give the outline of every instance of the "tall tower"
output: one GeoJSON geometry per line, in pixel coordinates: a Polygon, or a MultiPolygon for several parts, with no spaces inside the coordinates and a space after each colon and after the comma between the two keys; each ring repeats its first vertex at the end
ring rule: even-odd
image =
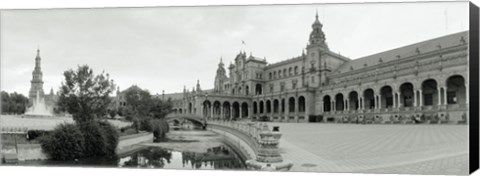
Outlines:
{"type": "Polygon", "coordinates": [[[29,93],[29,98],[30,102],[33,102],[36,97],[38,91],[39,94],[39,97],[43,98],[45,94],[44,95],[43,84],[44,83],[42,79],[43,74],[41,70],[41,62],[40,51],[41,50],[37,49],[37,54],[35,60],[35,67],[32,73],[31,87],[29,93]]]}
{"type": "Polygon", "coordinates": [[[228,81],[228,77],[226,76],[226,72],[223,62],[221,57],[220,62],[218,65],[218,68],[216,72],[215,80],[214,85],[214,92],[217,93],[223,93],[224,91],[224,83],[228,81]]]}
{"type": "Polygon", "coordinates": [[[325,35],[322,29],[323,25],[320,22],[318,18],[318,12],[316,13],[314,22],[312,25],[312,30],[309,36],[309,41],[306,50],[307,52],[305,57],[304,55],[304,65],[306,78],[304,83],[310,87],[316,87],[320,86],[322,81],[321,74],[322,65],[325,62],[326,58],[322,58],[322,54],[329,51],[326,41],[325,35]]]}

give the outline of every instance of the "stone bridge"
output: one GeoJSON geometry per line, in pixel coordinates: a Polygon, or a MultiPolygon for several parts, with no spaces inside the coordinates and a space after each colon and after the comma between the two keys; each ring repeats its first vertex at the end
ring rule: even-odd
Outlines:
{"type": "Polygon", "coordinates": [[[204,127],[206,124],[206,122],[204,118],[200,116],[196,115],[182,114],[172,114],[174,113],[166,115],[166,119],[167,121],[177,123],[175,124],[180,124],[185,121],[189,121],[193,123],[196,126],[200,127],[204,127]]]}

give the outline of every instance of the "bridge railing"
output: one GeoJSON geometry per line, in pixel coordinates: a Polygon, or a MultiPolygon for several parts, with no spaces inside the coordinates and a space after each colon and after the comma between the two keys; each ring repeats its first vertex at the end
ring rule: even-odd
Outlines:
{"type": "Polygon", "coordinates": [[[231,132],[234,134],[238,134],[236,136],[241,138],[246,142],[253,148],[254,148],[256,153],[259,147],[260,137],[260,133],[266,129],[264,128],[268,128],[265,123],[251,122],[239,122],[215,120],[211,120],[207,121],[208,126],[209,125],[214,125],[218,126],[224,130],[231,132]]]}

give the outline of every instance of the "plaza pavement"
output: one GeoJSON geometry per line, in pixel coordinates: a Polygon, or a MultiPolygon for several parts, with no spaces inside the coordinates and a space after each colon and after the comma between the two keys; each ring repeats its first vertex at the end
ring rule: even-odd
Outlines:
{"type": "Polygon", "coordinates": [[[280,130],[283,135],[280,142],[280,149],[285,160],[290,160],[295,164],[290,171],[339,172],[380,173],[409,174],[433,174],[464,175],[468,174],[468,125],[387,125],[371,124],[367,125],[349,124],[290,123],[269,123],[270,126],[280,126],[280,130]]]}

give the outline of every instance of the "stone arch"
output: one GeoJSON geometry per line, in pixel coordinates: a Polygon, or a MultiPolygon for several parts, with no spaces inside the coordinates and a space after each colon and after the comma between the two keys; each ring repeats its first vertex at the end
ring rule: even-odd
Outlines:
{"type": "Polygon", "coordinates": [[[249,108],[247,103],[245,102],[244,101],[241,105],[241,117],[239,118],[245,118],[249,116],[249,108]]]}
{"type": "Polygon", "coordinates": [[[438,82],[434,79],[427,79],[423,81],[421,85],[421,94],[420,98],[421,98],[420,102],[422,102],[422,105],[427,106],[437,105],[439,100],[438,99],[438,91],[437,86],[438,88],[438,82]]]}
{"type": "Polygon", "coordinates": [[[393,92],[393,88],[391,86],[387,85],[386,85],[380,88],[380,99],[379,103],[381,103],[380,106],[382,108],[389,108],[393,107],[393,100],[394,100],[393,96],[394,96],[393,92]]]}
{"type": "Polygon", "coordinates": [[[238,102],[234,102],[232,105],[232,118],[234,118],[230,120],[232,120],[240,118],[240,104],[238,102]]]}
{"type": "Polygon", "coordinates": [[[275,113],[279,113],[279,100],[278,99],[274,99],[273,104],[273,112],[275,113]]]}
{"type": "Polygon", "coordinates": [[[216,117],[216,118],[221,116],[221,103],[218,101],[214,101],[213,106],[213,116],[216,117]]]}
{"type": "Polygon", "coordinates": [[[231,110],[231,106],[230,102],[226,101],[223,104],[223,113],[224,113],[222,118],[225,119],[226,119],[230,120],[231,110]]]}
{"type": "Polygon", "coordinates": [[[205,100],[203,103],[203,109],[202,111],[203,117],[210,118],[212,118],[211,110],[212,106],[212,104],[209,100],[205,100]]]}
{"type": "Polygon", "coordinates": [[[335,110],[338,111],[343,111],[345,107],[344,102],[344,97],[342,93],[339,93],[335,95],[335,110]]]}
{"type": "Polygon", "coordinates": [[[298,111],[301,112],[305,112],[306,110],[306,103],[305,98],[304,96],[300,96],[298,99],[298,111]]]}
{"type": "Polygon", "coordinates": [[[271,106],[271,102],[272,101],[268,100],[266,102],[266,113],[271,113],[272,112],[271,109],[272,111],[271,106]]]}
{"type": "Polygon", "coordinates": [[[291,113],[295,112],[295,98],[294,97],[290,97],[288,101],[289,111],[291,113]]]}
{"type": "Polygon", "coordinates": [[[351,91],[348,95],[349,103],[349,107],[351,110],[355,110],[359,109],[360,105],[359,107],[359,100],[358,93],[355,91],[351,91]]]}
{"type": "Polygon", "coordinates": [[[446,81],[446,88],[447,86],[446,93],[446,99],[447,104],[462,104],[460,105],[466,104],[467,100],[467,93],[466,84],[464,76],[460,75],[453,75],[449,77],[448,77],[446,81]]]}
{"type": "Polygon", "coordinates": [[[259,113],[262,114],[264,113],[264,103],[265,102],[261,101],[259,103],[259,113]]]}
{"type": "Polygon", "coordinates": [[[283,98],[282,97],[281,101],[280,105],[281,104],[280,106],[282,107],[280,108],[282,113],[284,113],[286,109],[285,108],[285,99],[283,98]]]}
{"type": "Polygon", "coordinates": [[[331,104],[331,97],[329,95],[325,95],[323,98],[323,111],[325,112],[329,112],[333,109],[330,108],[332,107],[331,104]]]}
{"type": "Polygon", "coordinates": [[[257,114],[258,112],[257,102],[255,100],[253,103],[253,114],[257,114]]]}
{"type": "Polygon", "coordinates": [[[414,86],[413,84],[409,82],[404,82],[406,83],[401,84],[399,88],[399,94],[400,92],[399,101],[399,106],[407,107],[411,107],[414,106],[414,86]]]}
{"type": "Polygon", "coordinates": [[[371,88],[366,88],[368,89],[364,90],[364,107],[367,109],[374,109],[375,107],[375,94],[373,89],[371,88]]]}

